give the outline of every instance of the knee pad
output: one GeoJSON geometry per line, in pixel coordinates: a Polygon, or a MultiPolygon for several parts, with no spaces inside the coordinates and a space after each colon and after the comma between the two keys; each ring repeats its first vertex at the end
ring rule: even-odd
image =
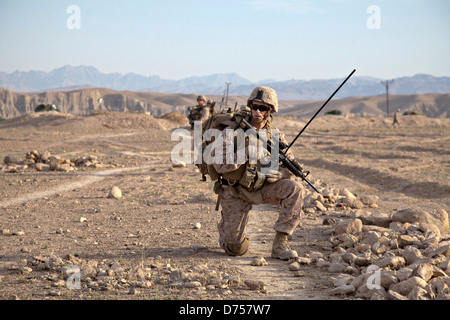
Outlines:
{"type": "Polygon", "coordinates": [[[241,244],[237,245],[226,244],[224,247],[224,249],[227,255],[234,256],[241,256],[245,254],[247,252],[249,245],[250,242],[248,238],[245,238],[242,242],[241,244]]]}

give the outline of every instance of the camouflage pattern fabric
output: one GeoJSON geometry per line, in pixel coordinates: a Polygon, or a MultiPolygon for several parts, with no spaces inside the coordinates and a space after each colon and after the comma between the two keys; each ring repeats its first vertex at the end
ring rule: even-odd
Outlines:
{"type": "MultiPolygon", "coordinates": [[[[274,230],[291,235],[300,222],[303,202],[304,190],[300,182],[288,179],[282,179],[272,183],[265,183],[261,189],[262,197],[262,204],[280,205],[280,209],[277,221],[275,223],[274,230]]],[[[219,244],[223,249],[227,244],[238,245],[247,237],[246,232],[247,224],[249,220],[249,213],[252,208],[252,204],[246,199],[244,195],[235,196],[230,190],[230,186],[223,186],[220,195],[222,209],[221,214],[221,220],[218,226],[219,234],[219,244]]]]}

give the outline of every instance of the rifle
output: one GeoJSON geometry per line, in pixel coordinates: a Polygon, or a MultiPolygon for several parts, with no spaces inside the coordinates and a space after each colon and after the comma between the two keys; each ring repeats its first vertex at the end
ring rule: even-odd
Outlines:
{"type": "MultiPolygon", "coordinates": [[[[309,185],[315,191],[320,194],[320,193],[315,187],[307,178],[309,171],[303,172],[303,169],[298,167],[295,163],[286,156],[287,152],[293,144],[318,114],[328,103],[340,89],[347,81],[356,71],[355,68],[350,74],[333,93],[319,109],[303,128],[290,144],[288,146],[281,142],[279,142],[279,162],[283,165],[291,172],[296,176],[299,177],[309,185]]],[[[243,118],[239,122],[238,126],[246,130],[251,129],[256,136],[262,143],[266,143],[268,150],[272,150],[272,145],[271,141],[265,141],[261,138],[259,136],[254,127],[243,118]]]]}
{"type": "MultiPolygon", "coordinates": [[[[280,142],[279,147],[279,162],[287,168],[291,172],[296,176],[301,178],[304,181],[318,193],[320,193],[315,187],[307,178],[309,172],[303,173],[302,169],[297,166],[293,161],[289,159],[283,151],[287,146],[283,143],[280,142]]],[[[238,126],[245,130],[251,130],[255,134],[256,138],[266,145],[268,150],[272,150],[272,143],[270,140],[266,141],[262,138],[259,135],[253,126],[249,123],[243,117],[240,121],[238,126]]]]}
{"type": "Polygon", "coordinates": [[[319,109],[298,134],[289,145],[285,151],[286,153],[295,142],[298,138],[305,130],[308,126],[318,114],[328,103],[340,89],[347,81],[356,71],[356,69],[354,69],[340,85],[326,101],[319,109]]]}

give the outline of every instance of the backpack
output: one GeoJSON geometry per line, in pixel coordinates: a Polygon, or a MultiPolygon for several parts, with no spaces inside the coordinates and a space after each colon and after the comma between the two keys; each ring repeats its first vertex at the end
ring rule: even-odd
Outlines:
{"type": "MultiPolygon", "coordinates": [[[[217,129],[221,131],[230,126],[234,126],[236,130],[240,119],[249,115],[248,111],[236,111],[238,112],[226,113],[221,113],[213,115],[202,123],[202,143],[200,153],[201,159],[201,163],[196,164],[199,170],[202,175],[208,175],[212,181],[218,180],[221,174],[217,172],[212,164],[207,164],[204,159],[203,154],[204,151],[207,146],[214,142],[214,137],[211,137],[209,140],[205,139],[205,132],[210,129],[217,129]]],[[[241,166],[241,168],[237,170],[234,175],[237,181],[245,170],[245,166],[241,166]]],[[[227,176],[231,176],[228,173],[227,176]]]]}

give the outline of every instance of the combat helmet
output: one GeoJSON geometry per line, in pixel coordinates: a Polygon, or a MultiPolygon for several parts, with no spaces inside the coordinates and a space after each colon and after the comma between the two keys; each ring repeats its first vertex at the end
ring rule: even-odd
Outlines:
{"type": "Polygon", "coordinates": [[[206,103],[207,100],[205,96],[204,95],[200,95],[197,97],[197,101],[200,100],[204,101],[206,103]]]}
{"type": "Polygon", "coordinates": [[[249,97],[247,101],[247,106],[250,107],[250,106],[254,100],[263,102],[269,104],[273,107],[273,113],[278,112],[278,101],[277,94],[273,88],[262,86],[257,86],[252,92],[249,97]]]}

